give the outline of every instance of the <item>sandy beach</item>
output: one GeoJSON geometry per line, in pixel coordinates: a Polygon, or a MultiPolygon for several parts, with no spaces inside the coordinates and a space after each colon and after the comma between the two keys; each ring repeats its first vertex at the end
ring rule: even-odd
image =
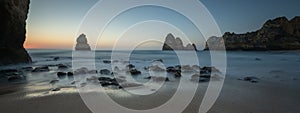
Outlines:
{"type": "MultiPolygon", "coordinates": [[[[300,93],[298,80],[288,80],[277,82],[273,82],[277,80],[266,80],[262,79],[259,83],[251,83],[237,80],[236,78],[232,78],[228,77],[225,81],[224,86],[220,95],[216,102],[208,113],[279,113],[296,113],[299,109],[298,105],[300,105],[300,99],[299,95],[300,93]]],[[[26,84],[21,85],[15,85],[11,86],[1,87],[1,91],[0,102],[2,112],[9,113],[67,113],[71,112],[82,113],[88,113],[92,112],[85,106],[78,93],[76,93],[76,89],[71,88],[75,92],[62,89],[59,93],[44,96],[38,95],[30,97],[30,94],[34,94],[41,91],[29,91],[25,89],[26,84]]],[[[161,90],[159,95],[155,95],[144,98],[142,102],[144,106],[137,106],[140,102],[138,96],[132,96],[125,98],[123,97],[113,96],[121,105],[123,104],[127,106],[132,107],[135,109],[141,109],[149,107],[159,103],[158,100],[164,101],[171,90],[161,90]]],[[[195,97],[188,107],[185,109],[184,113],[197,113],[203,96],[207,86],[207,83],[200,84],[195,97]]],[[[41,90],[45,90],[42,87],[41,90]]]]}

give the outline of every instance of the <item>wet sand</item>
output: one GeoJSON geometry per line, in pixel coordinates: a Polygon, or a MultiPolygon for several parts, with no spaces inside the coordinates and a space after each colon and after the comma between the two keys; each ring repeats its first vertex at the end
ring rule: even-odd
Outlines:
{"type": "MultiPolygon", "coordinates": [[[[299,80],[289,79],[281,80],[277,81],[276,78],[261,79],[258,83],[252,83],[245,81],[241,81],[233,77],[227,77],[220,95],[216,102],[210,110],[209,113],[295,113],[299,111],[300,99],[299,80]]],[[[51,89],[51,87],[47,87],[33,90],[28,90],[28,87],[32,87],[27,84],[19,85],[11,85],[1,86],[0,104],[0,108],[3,113],[74,113],[72,112],[81,113],[90,113],[91,111],[87,108],[74,88],[64,88],[57,92],[43,95],[32,95],[38,93],[48,91],[44,89],[51,89]]],[[[130,97],[115,96],[111,93],[114,98],[122,105],[136,109],[143,109],[155,106],[162,103],[169,98],[167,95],[172,94],[172,88],[164,87],[159,92],[159,94],[152,95],[141,100],[140,96],[128,96],[130,97]],[[136,106],[141,104],[144,106],[136,106]]],[[[200,83],[196,94],[193,100],[183,113],[197,113],[202,99],[208,83],[200,83]]]]}

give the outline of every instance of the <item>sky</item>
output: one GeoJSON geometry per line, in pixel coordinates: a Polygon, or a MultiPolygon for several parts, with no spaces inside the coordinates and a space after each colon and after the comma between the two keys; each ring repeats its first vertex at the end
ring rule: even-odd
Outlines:
{"type": "MultiPolygon", "coordinates": [[[[184,44],[192,42],[201,47],[204,43],[201,35],[187,18],[174,11],[165,8],[146,6],[132,9],[122,13],[112,20],[104,31],[100,40],[92,40],[98,38],[97,36],[86,34],[90,42],[89,42],[91,46],[95,46],[99,49],[110,49],[116,45],[119,49],[129,48],[134,45],[146,40],[143,45],[148,48],[159,49],[165,37],[168,33],[172,33],[177,37],[183,38],[184,44]],[[147,39],[156,39],[148,42],[147,39]],[[137,23],[140,21],[146,21],[142,23],[137,23]],[[127,32],[122,31],[127,28],[127,32]]],[[[61,49],[73,49],[74,41],[77,38],[79,26],[87,13],[99,0],[31,0],[28,18],[27,21],[27,37],[24,46],[27,48],[38,48],[61,49]]],[[[274,0],[199,0],[203,3],[214,18],[222,33],[227,32],[243,33],[259,29],[266,20],[277,18],[275,17],[285,16],[290,19],[300,14],[300,0],[294,0],[276,1],[274,0]]],[[[117,2],[115,4],[121,4],[123,3],[117,2]]],[[[92,20],[96,22],[102,20],[92,20]]],[[[194,14],[198,14],[196,10],[194,14]]]]}

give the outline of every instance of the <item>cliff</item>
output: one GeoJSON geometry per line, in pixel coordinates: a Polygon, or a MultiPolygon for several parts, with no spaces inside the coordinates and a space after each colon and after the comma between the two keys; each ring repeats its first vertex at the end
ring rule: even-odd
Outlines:
{"type": "Polygon", "coordinates": [[[175,38],[173,34],[169,33],[166,38],[164,44],[162,48],[163,51],[172,50],[193,50],[197,51],[196,45],[194,44],[188,44],[185,46],[184,46],[182,41],[179,37],[175,38]]]}
{"type": "Polygon", "coordinates": [[[226,32],[221,38],[213,37],[210,38],[207,42],[208,44],[213,45],[217,45],[209,49],[218,49],[222,47],[218,47],[218,43],[225,43],[226,49],[229,50],[295,50],[300,49],[300,17],[298,16],[290,20],[289,20],[285,17],[280,17],[272,20],[268,20],[262,27],[262,28],[256,31],[243,34],[238,34],[226,32]],[[222,37],[223,41],[221,39],[222,37]]]}
{"type": "Polygon", "coordinates": [[[26,28],[26,21],[29,8],[29,0],[1,0],[0,3],[0,32],[1,36],[0,41],[0,65],[14,64],[19,63],[30,63],[31,59],[26,50],[24,49],[23,44],[25,40],[26,28]]]}

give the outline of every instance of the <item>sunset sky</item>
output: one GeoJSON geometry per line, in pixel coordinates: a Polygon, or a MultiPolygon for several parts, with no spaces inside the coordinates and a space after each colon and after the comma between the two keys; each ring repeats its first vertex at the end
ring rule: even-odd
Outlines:
{"type": "MultiPolygon", "coordinates": [[[[27,38],[24,46],[27,48],[39,48],[62,49],[72,49],[76,35],[82,20],[91,7],[99,0],[31,0],[30,9],[27,21],[27,38]]],[[[174,33],[175,36],[184,37],[184,34],[192,34],[189,40],[199,45],[202,39],[200,35],[193,30],[194,29],[193,25],[186,20],[186,18],[182,17],[175,12],[161,8],[153,7],[142,7],[135,10],[128,11],[117,17],[108,27],[104,33],[104,38],[100,40],[101,42],[97,46],[102,49],[108,49],[112,47],[116,39],[110,38],[114,35],[119,35],[121,31],[117,31],[122,27],[126,27],[126,25],[137,24],[127,31],[129,32],[124,33],[119,48],[125,48],[133,42],[137,40],[144,40],[151,39],[164,40],[165,36],[170,32],[174,33]],[[169,24],[157,21],[150,21],[143,23],[135,23],[135,20],[142,20],[153,16],[159,19],[164,19],[173,24],[175,23],[182,27],[185,31],[180,31],[169,24]],[[137,16],[134,14],[140,14],[137,16]]],[[[272,19],[281,16],[287,16],[289,19],[300,14],[300,2],[297,0],[276,1],[272,0],[227,0],[219,1],[221,0],[200,0],[207,8],[214,17],[220,28],[222,33],[229,31],[230,32],[242,33],[259,29],[263,23],[269,19],[272,19]]],[[[144,45],[150,48],[153,44],[153,49],[157,48],[162,44],[155,42],[146,42],[144,45]]],[[[97,38],[94,36],[89,36],[87,33],[87,38],[97,38]]],[[[189,42],[189,41],[184,39],[185,44],[189,42]]],[[[91,47],[95,44],[91,42],[91,47]]],[[[194,14],[198,14],[196,10],[194,14]]]]}

